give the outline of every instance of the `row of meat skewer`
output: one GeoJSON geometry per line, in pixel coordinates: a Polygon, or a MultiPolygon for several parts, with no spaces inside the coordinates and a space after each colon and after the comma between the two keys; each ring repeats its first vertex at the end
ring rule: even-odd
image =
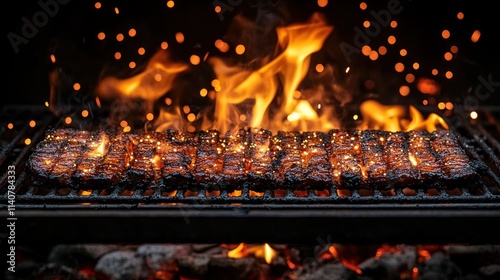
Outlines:
{"type": "Polygon", "coordinates": [[[45,139],[38,143],[27,164],[35,184],[58,187],[99,188],[122,186],[134,188],[162,187],[166,189],[241,189],[244,185],[257,191],[276,188],[321,190],[333,187],[341,189],[373,188],[378,189],[413,187],[466,187],[478,178],[475,168],[460,144],[457,134],[451,130],[392,132],[373,130],[332,130],[328,132],[309,132],[281,131],[275,134],[265,129],[252,128],[224,134],[214,130],[205,130],[192,133],[178,130],[169,130],[165,132],[131,133],[104,131],[89,131],[73,129],[55,129],[47,131],[45,139]]]}

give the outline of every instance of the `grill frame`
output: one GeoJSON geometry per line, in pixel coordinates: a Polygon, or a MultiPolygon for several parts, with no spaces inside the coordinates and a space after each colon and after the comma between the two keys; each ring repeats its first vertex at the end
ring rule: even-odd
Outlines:
{"type": "MultiPolygon", "coordinates": [[[[269,189],[261,197],[251,196],[250,190],[243,188],[241,196],[231,198],[225,190],[215,197],[201,191],[194,195],[179,191],[173,196],[165,195],[160,188],[146,195],[140,190],[133,193],[121,188],[116,188],[105,194],[93,189],[90,195],[82,195],[81,190],[53,189],[44,190],[31,185],[23,166],[35,144],[42,139],[48,126],[58,120],[42,109],[37,114],[44,116],[37,120],[39,128],[32,131],[25,125],[9,144],[4,146],[0,154],[0,162],[15,166],[17,176],[15,202],[17,222],[16,236],[23,243],[124,242],[186,242],[219,243],[232,242],[316,243],[321,240],[343,243],[460,243],[495,244],[500,233],[493,225],[500,222],[500,161],[497,155],[500,150],[498,142],[482,125],[465,123],[460,126],[461,142],[471,159],[478,163],[485,181],[475,192],[470,192],[468,186],[461,186],[454,190],[435,189],[430,193],[421,189],[411,194],[397,189],[393,193],[375,190],[371,193],[353,191],[347,195],[340,194],[333,188],[327,196],[318,196],[311,190],[304,196],[298,196],[289,191],[284,197],[275,197],[269,189]],[[21,149],[13,159],[8,155],[15,153],[17,143],[29,135],[34,143],[21,149]]],[[[3,201],[7,201],[5,174],[0,180],[0,190],[3,201]]],[[[21,117],[23,111],[16,107],[11,109],[21,117]]],[[[2,216],[7,216],[6,205],[2,205],[2,216]]]]}
{"type": "Polygon", "coordinates": [[[387,243],[392,244],[433,244],[450,243],[483,244],[497,244],[500,230],[493,225],[500,223],[500,210],[497,204],[482,205],[479,209],[470,205],[458,204],[451,207],[431,205],[416,208],[397,205],[383,205],[353,208],[349,207],[289,205],[284,206],[276,205],[261,207],[250,206],[240,207],[210,205],[193,207],[148,207],[127,209],[110,207],[92,208],[81,208],[63,207],[46,211],[26,209],[18,212],[18,222],[16,226],[16,238],[21,244],[52,243],[203,243],[239,243],[318,244],[322,239],[326,243],[363,244],[387,243]]]}

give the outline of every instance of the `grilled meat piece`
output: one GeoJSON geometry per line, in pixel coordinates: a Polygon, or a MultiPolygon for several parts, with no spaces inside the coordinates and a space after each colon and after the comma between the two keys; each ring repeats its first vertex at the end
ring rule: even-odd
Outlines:
{"type": "Polygon", "coordinates": [[[223,184],[223,179],[220,173],[222,166],[222,148],[219,136],[219,132],[215,130],[204,130],[198,132],[198,140],[195,163],[194,174],[195,183],[199,186],[210,190],[217,189],[223,184]]]}
{"type": "MultiPolygon", "coordinates": [[[[105,154],[107,154],[109,147],[109,139],[114,137],[110,133],[104,132],[99,133],[93,132],[88,134],[86,139],[81,142],[87,144],[82,147],[82,151],[77,161],[74,173],[72,175],[72,179],[75,185],[82,187],[92,188],[101,185],[101,183],[105,183],[110,184],[111,182],[103,181],[99,182],[98,177],[101,172],[102,167],[101,166],[103,162],[105,154]]],[[[74,141],[78,139],[70,137],[67,141],[74,141]]]]}
{"type": "Polygon", "coordinates": [[[59,153],[67,141],[66,135],[62,135],[60,134],[69,132],[65,130],[55,130],[51,129],[46,132],[45,139],[37,144],[27,163],[27,167],[33,178],[35,183],[49,183],[51,173],[53,169],[60,157],[59,153]]]}
{"type": "Polygon", "coordinates": [[[115,185],[120,184],[125,178],[124,177],[131,162],[134,158],[133,152],[134,148],[129,136],[125,133],[109,134],[109,147],[100,166],[100,171],[97,176],[98,183],[101,183],[115,185]]]}
{"type": "Polygon", "coordinates": [[[386,156],[386,154],[383,147],[388,134],[388,132],[375,130],[365,130],[360,132],[361,152],[363,162],[367,177],[363,175],[362,187],[370,188],[373,187],[381,189],[389,188],[388,171],[386,156]]]}
{"type": "Polygon", "coordinates": [[[273,160],[272,164],[273,168],[273,177],[278,187],[283,188],[303,189],[304,187],[303,183],[305,179],[305,170],[303,167],[301,144],[301,133],[294,131],[280,131],[272,138],[271,145],[271,152],[273,160]]]}
{"type": "Polygon", "coordinates": [[[216,130],[206,130],[192,133],[173,130],[136,134],[108,131],[84,131],[73,129],[48,130],[45,139],[36,146],[27,163],[27,167],[35,183],[58,187],[101,188],[105,186],[122,186],[140,188],[159,186],[168,190],[201,188],[209,190],[225,188],[229,191],[247,186],[252,190],[261,191],[278,188],[319,190],[334,186],[339,189],[375,188],[380,189],[424,186],[428,187],[449,186],[457,187],[457,183],[473,186],[478,176],[475,169],[461,145],[455,132],[450,130],[397,132],[332,130],[327,133],[282,131],[274,135],[269,130],[252,128],[222,135],[216,130]]]}
{"type": "Polygon", "coordinates": [[[276,186],[273,175],[273,161],[271,149],[270,150],[271,145],[272,135],[271,131],[263,129],[251,128],[249,132],[249,159],[247,163],[247,178],[251,189],[258,191],[262,191],[266,188],[276,188],[276,186]]]}
{"type": "Polygon", "coordinates": [[[393,186],[401,188],[414,186],[419,177],[418,169],[413,165],[417,165],[415,159],[410,157],[408,153],[408,135],[403,132],[395,132],[388,134],[385,140],[385,152],[387,156],[388,174],[389,179],[392,183],[393,186]]]}
{"type": "Polygon", "coordinates": [[[418,180],[418,184],[430,187],[437,187],[433,186],[445,177],[438,160],[435,155],[430,142],[430,135],[426,130],[419,131],[413,131],[407,132],[408,138],[408,156],[415,161],[414,165],[418,171],[419,175],[418,180]]]}
{"type": "Polygon", "coordinates": [[[362,162],[360,152],[361,152],[358,134],[357,132],[352,133],[344,130],[332,130],[328,132],[329,143],[327,149],[333,176],[334,185],[340,189],[356,189],[360,186],[362,174],[362,162]]]}
{"type": "Polygon", "coordinates": [[[192,173],[196,156],[197,136],[193,133],[170,129],[165,132],[165,142],[160,148],[164,153],[162,160],[163,162],[162,177],[159,184],[167,190],[173,190],[181,188],[187,188],[193,185],[194,178],[192,173]]]}
{"type": "Polygon", "coordinates": [[[151,133],[147,133],[138,135],[131,135],[131,138],[134,145],[133,156],[130,162],[129,167],[126,173],[126,179],[124,183],[127,187],[138,188],[156,185],[161,176],[162,162],[162,152],[159,148],[157,151],[157,147],[162,140],[161,134],[149,132],[151,133]]]}
{"type": "Polygon", "coordinates": [[[302,151],[301,155],[306,174],[304,184],[306,186],[317,190],[330,189],[333,184],[332,175],[332,171],[326,146],[327,147],[329,140],[327,134],[320,132],[302,132],[302,151]]]}
{"type": "Polygon", "coordinates": [[[65,130],[50,130],[43,141],[37,145],[37,148],[30,158],[29,163],[30,169],[35,172],[35,177],[47,183],[58,187],[65,186],[69,186],[73,184],[72,176],[76,170],[77,165],[82,158],[82,152],[87,148],[87,140],[92,137],[90,132],[73,129],[65,130]]]}
{"type": "Polygon", "coordinates": [[[248,131],[244,129],[240,129],[235,133],[227,132],[225,136],[220,140],[222,148],[222,165],[221,174],[223,181],[223,186],[231,190],[240,189],[247,182],[246,177],[249,152],[248,148],[249,140],[249,136],[248,131]]]}
{"type": "Polygon", "coordinates": [[[471,165],[471,163],[464,150],[458,141],[458,137],[453,130],[437,130],[431,133],[431,145],[438,157],[441,167],[444,172],[444,176],[446,181],[445,185],[456,186],[458,182],[461,185],[474,183],[473,182],[478,178],[474,168],[471,165]]]}

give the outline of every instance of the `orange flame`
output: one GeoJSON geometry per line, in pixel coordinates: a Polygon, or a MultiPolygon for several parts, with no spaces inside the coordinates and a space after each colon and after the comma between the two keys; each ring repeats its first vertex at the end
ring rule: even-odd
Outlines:
{"type": "Polygon", "coordinates": [[[227,256],[230,258],[242,258],[253,255],[253,256],[264,259],[267,264],[270,264],[278,254],[268,243],[261,245],[247,245],[244,243],[240,243],[236,248],[227,252],[227,256]]]}
{"type": "Polygon", "coordinates": [[[284,129],[288,126],[296,125],[301,121],[318,120],[317,114],[309,103],[305,100],[299,101],[293,97],[300,83],[307,73],[309,69],[311,54],[320,50],[324,41],[331,32],[333,27],[326,25],[324,19],[318,14],[314,14],[307,23],[277,28],[278,48],[281,52],[275,57],[271,59],[265,59],[268,63],[254,71],[245,70],[238,67],[231,67],[227,65],[219,58],[213,58],[209,60],[220,83],[220,87],[216,88],[215,111],[215,119],[213,124],[205,122],[203,129],[213,128],[222,131],[226,131],[244,126],[239,120],[241,113],[238,106],[250,100],[253,104],[249,125],[253,127],[263,127],[272,130],[284,129]],[[280,82],[282,82],[282,94],[276,115],[271,117],[270,104],[277,95],[280,82]]]}
{"type": "Polygon", "coordinates": [[[182,118],[182,115],[179,107],[174,108],[174,113],[169,112],[166,110],[162,108],[160,111],[159,115],[155,122],[155,127],[156,127],[155,131],[159,132],[163,132],[170,128],[180,130],[186,130],[187,122],[187,121],[182,118]]]}
{"type": "Polygon", "coordinates": [[[400,131],[420,130],[425,129],[430,132],[440,128],[448,129],[448,126],[444,119],[432,112],[425,120],[422,114],[415,107],[410,105],[409,108],[401,105],[395,105],[391,106],[382,104],[374,100],[366,100],[360,106],[360,110],[363,120],[358,128],[363,130],[368,129],[375,129],[395,132],[400,131]]]}
{"type": "Polygon", "coordinates": [[[363,274],[362,270],[360,269],[354,264],[350,262],[345,259],[341,259],[339,254],[336,248],[333,245],[329,247],[328,250],[332,256],[336,259],[339,259],[340,261],[344,266],[345,267],[355,272],[359,275],[363,274]]]}
{"type": "Polygon", "coordinates": [[[157,100],[163,95],[167,93],[172,87],[174,80],[178,74],[188,69],[188,63],[172,62],[167,51],[160,50],[150,59],[144,71],[136,75],[126,79],[121,79],[114,77],[107,77],[101,80],[96,91],[101,98],[109,98],[111,99],[119,97],[140,98],[149,101],[150,109],[152,109],[153,102],[157,100]]]}
{"type": "Polygon", "coordinates": [[[89,156],[96,157],[103,157],[107,152],[109,140],[108,135],[107,137],[106,133],[102,132],[101,134],[100,141],[95,149],[89,153],[89,156]]]}

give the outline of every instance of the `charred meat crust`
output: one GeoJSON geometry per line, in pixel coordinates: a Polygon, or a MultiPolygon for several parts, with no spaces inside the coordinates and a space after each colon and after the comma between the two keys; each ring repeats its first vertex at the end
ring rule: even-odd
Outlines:
{"type": "Polygon", "coordinates": [[[223,134],[215,130],[188,132],[173,130],[137,134],[109,131],[85,131],[74,129],[54,129],[48,130],[43,141],[37,144],[27,163],[27,168],[35,184],[51,187],[68,187],[98,189],[119,186],[130,188],[140,188],[161,187],[167,190],[190,189],[210,190],[225,189],[229,191],[240,189],[244,186],[257,191],[277,189],[303,190],[307,189],[322,190],[332,188],[355,190],[365,188],[378,189],[416,187],[454,186],[459,183],[461,187],[478,179],[478,174],[459,141],[458,135],[452,130],[393,132],[370,130],[361,131],[333,130],[326,132],[310,132],[280,131],[274,135],[266,129],[251,128],[223,134]]]}

